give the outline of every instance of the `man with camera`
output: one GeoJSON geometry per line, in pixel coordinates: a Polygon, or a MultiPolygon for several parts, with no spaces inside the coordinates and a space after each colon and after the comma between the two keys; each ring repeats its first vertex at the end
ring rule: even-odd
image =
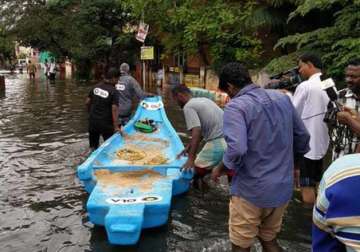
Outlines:
{"type": "MultiPolygon", "coordinates": [[[[313,210],[313,219],[312,248],[314,252],[321,251],[359,251],[360,245],[360,179],[360,154],[353,154],[343,156],[335,160],[325,172],[320,183],[316,204],[313,210]]],[[[345,70],[346,78],[349,88],[348,92],[345,96],[344,104],[356,109],[359,107],[360,83],[360,60],[354,60],[349,63],[345,70]]],[[[360,116],[358,112],[348,107],[343,107],[343,111],[337,113],[337,119],[342,124],[348,125],[355,136],[360,134],[360,116]]],[[[345,154],[349,154],[350,149],[344,149],[345,154]]],[[[357,144],[351,138],[349,144],[357,144]]]]}
{"type": "MultiPolygon", "coordinates": [[[[340,95],[339,101],[343,104],[343,110],[337,113],[337,119],[339,123],[345,125],[349,126],[351,130],[354,135],[360,135],[360,114],[359,116],[360,108],[360,59],[350,60],[345,70],[345,79],[348,86],[345,95],[340,95]]],[[[345,154],[360,152],[356,150],[357,146],[358,139],[356,136],[351,139],[343,139],[343,144],[342,149],[333,153],[333,160],[345,154]]]]}
{"type": "Polygon", "coordinates": [[[321,76],[322,63],[319,57],[310,53],[306,53],[300,57],[298,65],[300,75],[304,81],[298,85],[293,97],[293,103],[310,135],[310,151],[305,154],[299,165],[295,170],[297,177],[300,176],[300,181],[297,182],[300,184],[302,197],[304,203],[312,205],[315,201],[316,195],[316,188],[321,179],[322,174],[323,160],[329,145],[328,127],[323,120],[326,112],[329,99],[326,92],[322,89],[321,76]]]}

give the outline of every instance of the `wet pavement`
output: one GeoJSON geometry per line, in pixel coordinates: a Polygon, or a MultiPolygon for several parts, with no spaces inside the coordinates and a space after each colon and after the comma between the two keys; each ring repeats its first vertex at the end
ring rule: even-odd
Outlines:
{"type": "MultiPolygon", "coordinates": [[[[6,91],[0,94],[0,252],[42,251],[52,252],[99,251],[103,252],[116,251],[230,251],[227,228],[228,204],[228,194],[225,187],[212,185],[210,191],[204,194],[195,190],[174,199],[168,225],[144,231],[138,244],[132,247],[121,247],[113,246],[108,243],[104,229],[93,225],[88,221],[85,206],[88,195],[84,190],[76,175],[76,166],[84,160],[84,154],[87,150],[87,115],[84,104],[85,99],[91,87],[90,83],[79,83],[69,80],[57,81],[53,85],[43,80],[28,81],[25,74],[10,75],[6,74],[6,91]]],[[[310,251],[311,235],[311,210],[302,208],[299,202],[293,200],[288,208],[279,241],[287,251],[310,251]]],[[[168,90],[157,90],[162,93],[168,117],[184,141],[188,139],[181,110],[169,98],[168,90]]],[[[254,251],[262,251],[257,244],[254,251]]]]}

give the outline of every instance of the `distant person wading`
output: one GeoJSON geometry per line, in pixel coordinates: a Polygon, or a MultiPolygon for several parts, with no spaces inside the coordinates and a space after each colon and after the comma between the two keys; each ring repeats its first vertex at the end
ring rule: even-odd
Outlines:
{"type": "Polygon", "coordinates": [[[35,79],[35,74],[37,70],[36,65],[29,60],[29,62],[27,66],[27,72],[29,75],[29,79],[35,79]]]}

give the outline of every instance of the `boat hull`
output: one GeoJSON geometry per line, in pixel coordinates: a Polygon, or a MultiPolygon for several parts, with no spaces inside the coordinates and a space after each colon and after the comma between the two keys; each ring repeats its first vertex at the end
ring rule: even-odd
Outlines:
{"type": "Polygon", "coordinates": [[[110,243],[120,245],[132,245],[138,242],[142,229],[160,226],[167,223],[170,210],[172,197],[188,191],[192,176],[192,172],[182,172],[181,168],[187,159],[183,157],[177,160],[176,156],[184,149],[183,144],[168,120],[160,97],[151,97],[141,102],[132,120],[124,127],[125,137],[115,134],[89,156],[87,160],[78,167],[78,176],[83,183],[86,190],[90,195],[86,205],[90,221],[94,224],[104,226],[110,243]],[[166,163],[156,164],[143,164],[136,161],[131,162],[118,159],[118,150],[130,145],[150,149],[144,152],[144,159],[148,158],[152,162],[151,156],[160,153],[166,159],[166,163]],[[145,118],[154,120],[158,129],[151,133],[139,133],[134,127],[135,122],[145,118]]]}

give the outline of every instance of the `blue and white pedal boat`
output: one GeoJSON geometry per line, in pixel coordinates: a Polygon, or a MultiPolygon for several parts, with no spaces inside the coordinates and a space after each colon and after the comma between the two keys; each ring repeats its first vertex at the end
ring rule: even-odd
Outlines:
{"type": "Polygon", "coordinates": [[[170,209],[172,196],[181,194],[188,191],[192,176],[192,172],[183,172],[179,170],[186,161],[185,157],[176,160],[176,156],[185,148],[168,119],[166,115],[161,97],[149,97],[140,103],[134,116],[124,128],[125,138],[117,133],[107,140],[95,151],[89,156],[87,160],[78,167],[78,176],[90,194],[87,204],[87,210],[91,222],[105,227],[110,243],[121,245],[137,244],[142,229],[160,226],[167,223],[170,209]],[[136,161],[123,160],[119,159],[118,151],[130,144],[142,148],[150,148],[150,151],[144,151],[145,159],[156,153],[160,153],[167,160],[161,164],[142,164],[136,161]],[[151,133],[141,133],[134,128],[136,121],[146,119],[154,120],[157,130],[151,133]]]}

